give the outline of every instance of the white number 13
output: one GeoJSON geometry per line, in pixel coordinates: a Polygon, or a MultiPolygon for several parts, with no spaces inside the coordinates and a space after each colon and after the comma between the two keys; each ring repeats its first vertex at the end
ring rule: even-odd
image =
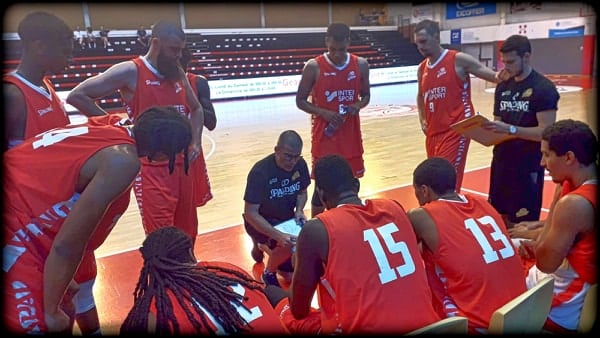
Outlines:
{"type": "Polygon", "coordinates": [[[502,232],[494,220],[491,216],[484,216],[476,220],[472,218],[466,219],[464,222],[465,226],[473,235],[482,249],[483,253],[482,257],[487,264],[499,260],[500,256],[502,259],[512,257],[515,253],[514,249],[509,240],[502,232]],[[492,247],[480,228],[479,224],[490,225],[494,231],[490,234],[492,239],[495,241],[500,241],[504,247],[496,252],[492,247]]]}

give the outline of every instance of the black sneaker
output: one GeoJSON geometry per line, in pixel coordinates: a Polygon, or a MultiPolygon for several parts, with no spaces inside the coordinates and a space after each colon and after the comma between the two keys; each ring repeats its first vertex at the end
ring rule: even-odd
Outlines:
{"type": "Polygon", "coordinates": [[[259,249],[257,245],[254,245],[253,249],[251,251],[251,255],[253,259],[254,259],[256,263],[260,263],[263,262],[264,257],[264,253],[259,249]]]}
{"type": "Polygon", "coordinates": [[[277,275],[275,272],[267,271],[266,268],[262,275],[262,280],[265,285],[271,285],[279,287],[281,287],[278,281],[277,275]]]}

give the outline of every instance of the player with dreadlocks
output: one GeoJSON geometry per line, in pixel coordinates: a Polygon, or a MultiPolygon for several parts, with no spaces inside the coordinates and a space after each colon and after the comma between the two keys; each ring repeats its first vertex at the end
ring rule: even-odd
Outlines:
{"type": "MultiPolygon", "coordinates": [[[[135,126],[124,126],[121,117],[114,115],[91,118],[86,123],[56,128],[24,141],[3,153],[5,206],[3,214],[3,260],[5,305],[2,317],[7,328],[16,334],[53,332],[72,333],[73,319],[72,298],[78,288],[74,280],[76,269],[81,281],[97,276],[92,251],[101,245],[120,216],[128,206],[132,184],[140,168],[140,156],[154,161],[172,159],[180,153],[186,154],[191,141],[191,128],[188,119],[171,107],[151,107],[142,113],[135,126]]],[[[89,293],[90,301],[93,306],[93,295],[89,293]]]]}
{"type": "Polygon", "coordinates": [[[166,226],[153,232],[147,236],[140,249],[144,261],[134,293],[134,304],[121,327],[121,334],[128,333],[186,334],[229,334],[240,333],[263,334],[282,334],[287,333],[265,295],[261,284],[251,278],[249,274],[233,264],[222,262],[197,262],[193,252],[192,239],[176,227],[166,226]]]}

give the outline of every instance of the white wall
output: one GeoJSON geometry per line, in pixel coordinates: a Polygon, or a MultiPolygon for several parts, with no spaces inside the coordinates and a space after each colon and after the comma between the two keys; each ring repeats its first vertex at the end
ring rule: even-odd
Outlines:
{"type": "MultiPolygon", "coordinates": [[[[584,26],[584,35],[596,35],[596,17],[574,17],[572,18],[540,21],[536,22],[528,22],[525,29],[523,23],[510,24],[461,29],[461,44],[491,42],[504,40],[511,35],[518,34],[525,35],[530,39],[542,39],[549,38],[549,29],[564,29],[572,27],[584,26]]],[[[440,36],[442,44],[450,44],[450,31],[446,30],[441,32],[440,36]]]]}
{"type": "MultiPolygon", "coordinates": [[[[487,26],[493,26],[506,24],[521,23],[578,17],[582,15],[588,15],[593,13],[593,7],[589,4],[581,2],[552,2],[542,3],[539,10],[534,8],[521,5],[518,11],[511,13],[511,7],[509,2],[503,2],[497,3],[495,14],[446,20],[446,3],[431,3],[419,4],[418,2],[413,5],[412,3],[387,3],[388,17],[396,17],[400,15],[406,18],[415,18],[415,15],[424,15],[416,20],[427,18],[440,22],[440,26],[442,30],[460,29],[487,26]]],[[[512,6],[513,10],[518,9],[512,6]]],[[[410,23],[416,23],[414,20],[410,23]]],[[[521,4],[528,4],[524,2],[521,4]]]]}

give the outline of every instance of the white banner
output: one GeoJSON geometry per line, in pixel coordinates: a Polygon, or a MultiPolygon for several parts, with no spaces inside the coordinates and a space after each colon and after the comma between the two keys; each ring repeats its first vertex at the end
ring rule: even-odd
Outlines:
{"type": "Polygon", "coordinates": [[[432,4],[428,4],[424,5],[417,5],[412,7],[411,24],[415,24],[421,21],[426,19],[433,20],[433,9],[432,4]]]}
{"type": "MultiPolygon", "coordinates": [[[[211,100],[255,97],[284,94],[292,94],[297,92],[298,87],[301,75],[292,75],[288,76],[283,76],[237,79],[215,80],[208,81],[211,92],[211,100]]],[[[417,81],[417,71],[418,65],[411,66],[370,69],[370,81],[371,85],[379,85],[396,83],[411,82],[417,81]]],[[[65,106],[66,112],[73,112],[77,109],[66,103],[65,99],[70,91],[58,91],[57,93],[65,106]]]]}
{"type": "MultiPolygon", "coordinates": [[[[297,92],[299,82],[302,75],[291,75],[289,76],[280,76],[240,79],[210,80],[209,83],[212,99],[224,99],[261,96],[267,95],[288,94],[297,92]]],[[[417,81],[417,71],[418,65],[413,66],[381,68],[370,69],[370,83],[374,85],[406,82],[417,81]]]]}

